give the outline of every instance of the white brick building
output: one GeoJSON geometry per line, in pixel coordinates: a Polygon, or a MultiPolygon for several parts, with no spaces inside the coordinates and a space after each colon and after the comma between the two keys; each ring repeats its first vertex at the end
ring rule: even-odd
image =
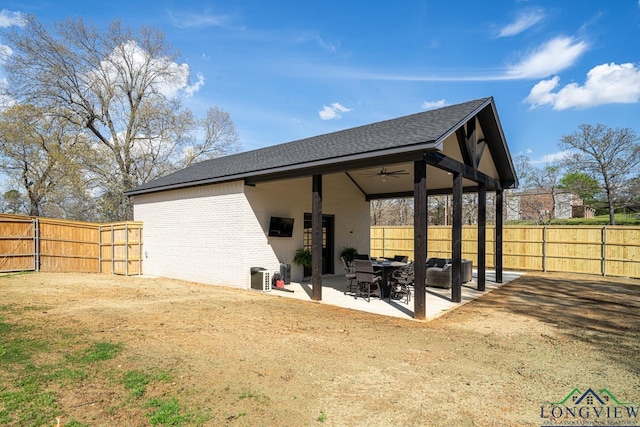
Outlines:
{"type": "MultiPolygon", "coordinates": [[[[139,195],[134,196],[135,218],[144,222],[144,270],[146,274],[245,288],[249,287],[250,267],[262,267],[272,271],[279,271],[280,263],[291,264],[295,251],[303,245],[304,214],[311,212],[311,178],[300,178],[245,186],[243,180],[139,195]],[[294,218],[294,231],[292,237],[268,237],[269,222],[272,216],[294,218]]],[[[369,252],[369,205],[364,196],[344,173],[324,176],[325,196],[322,214],[334,216],[334,261],[330,273],[343,273],[338,254],[343,246],[354,246],[363,253],[369,252]]],[[[303,270],[292,264],[292,280],[302,280],[303,270]]]]}
{"type": "MultiPolygon", "coordinates": [[[[280,263],[291,264],[296,250],[311,242],[313,265],[311,276],[313,300],[321,300],[322,275],[343,273],[339,255],[344,246],[356,247],[360,253],[369,253],[369,200],[413,196],[415,224],[414,231],[414,259],[426,259],[427,194],[452,194],[454,212],[461,212],[462,192],[478,192],[486,205],[486,192],[495,192],[501,199],[503,190],[517,186],[517,178],[492,97],[476,100],[332,133],[201,162],[130,190],[127,194],[133,197],[135,219],[144,222],[144,272],[148,274],[249,289],[251,267],[262,267],[273,272],[279,270],[280,263]],[[269,232],[271,217],[294,219],[291,237],[270,237],[269,232]]],[[[423,291],[426,265],[415,263],[416,318],[424,318],[423,291]]],[[[461,260],[461,245],[451,245],[454,270],[458,270],[461,260]]],[[[461,283],[457,275],[452,284],[452,300],[459,301],[461,283]]],[[[300,280],[304,274],[299,266],[292,266],[292,280],[300,280]]],[[[500,281],[503,273],[499,256],[496,260],[496,280],[500,281]]],[[[496,214],[496,223],[503,223],[500,209],[496,214]]],[[[484,273],[478,279],[478,286],[484,288],[484,273]]],[[[461,219],[454,227],[454,232],[461,232],[461,219]]],[[[477,268],[484,272],[485,265],[482,259],[477,268]]],[[[485,245],[486,238],[480,236],[478,245],[485,245]]]]}

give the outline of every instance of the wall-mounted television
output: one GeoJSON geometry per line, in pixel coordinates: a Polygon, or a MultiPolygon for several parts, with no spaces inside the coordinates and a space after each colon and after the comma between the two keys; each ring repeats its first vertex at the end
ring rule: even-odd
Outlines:
{"type": "Polygon", "coordinates": [[[275,237],[292,237],[294,220],[293,218],[289,218],[277,217],[271,216],[270,222],[268,236],[275,237]]]}

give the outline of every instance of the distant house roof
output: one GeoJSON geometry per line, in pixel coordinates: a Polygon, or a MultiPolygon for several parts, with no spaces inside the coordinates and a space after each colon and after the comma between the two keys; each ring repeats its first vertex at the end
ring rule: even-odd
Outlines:
{"type": "Polygon", "coordinates": [[[441,149],[442,141],[472,117],[477,116],[482,126],[504,186],[508,187],[518,182],[492,98],[489,97],[397,118],[286,143],[203,161],[139,186],[127,192],[130,196],[140,194],[241,179],[253,182],[278,178],[307,176],[318,173],[327,173],[345,170],[358,166],[381,164],[381,159],[403,161],[420,152],[441,149]]]}

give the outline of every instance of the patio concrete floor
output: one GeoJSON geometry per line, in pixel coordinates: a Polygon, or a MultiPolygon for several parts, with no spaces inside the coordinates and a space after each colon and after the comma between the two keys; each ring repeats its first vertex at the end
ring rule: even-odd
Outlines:
{"type": "MultiPolygon", "coordinates": [[[[411,301],[407,304],[403,301],[373,298],[368,302],[363,298],[356,298],[352,295],[343,293],[346,289],[346,280],[344,275],[323,275],[322,280],[322,301],[316,302],[334,306],[388,316],[413,320],[414,306],[414,295],[411,296],[411,301]]],[[[523,275],[525,273],[503,271],[503,283],[495,283],[495,271],[486,270],[486,291],[477,291],[477,271],[473,269],[473,280],[462,285],[462,301],[458,303],[451,302],[451,290],[427,287],[425,304],[426,310],[426,320],[431,320],[445,313],[463,305],[523,275]]],[[[281,297],[298,299],[311,302],[312,288],[311,284],[307,282],[300,283],[292,282],[284,287],[294,292],[287,292],[272,290],[265,293],[281,297]]]]}

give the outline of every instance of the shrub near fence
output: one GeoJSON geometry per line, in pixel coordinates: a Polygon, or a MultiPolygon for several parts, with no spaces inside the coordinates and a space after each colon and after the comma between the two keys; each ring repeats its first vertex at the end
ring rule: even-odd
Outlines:
{"type": "Polygon", "coordinates": [[[129,275],[142,273],[142,222],[123,222],[102,224],[35,217],[0,214],[0,272],[27,271],[60,272],[99,272],[129,275]]]}
{"type": "MultiPolygon", "coordinates": [[[[623,277],[640,278],[640,227],[620,226],[505,226],[503,230],[503,269],[560,272],[595,274],[623,277]]],[[[396,227],[373,226],[371,230],[371,256],[384,256],[405,255],[413,259],[413,227],[396,227]]],[[[452,231],[450,226],[428,226],[428,257],[451,257],[451,247],[452,231]]],[[[477,266],[477,226],[464,226],[462,236],[462,257],[473,261],[474,266],[477,266]]],[[[494,268],[494,226],[487,226],[486,260],[488,268],[494,268]]]]}

